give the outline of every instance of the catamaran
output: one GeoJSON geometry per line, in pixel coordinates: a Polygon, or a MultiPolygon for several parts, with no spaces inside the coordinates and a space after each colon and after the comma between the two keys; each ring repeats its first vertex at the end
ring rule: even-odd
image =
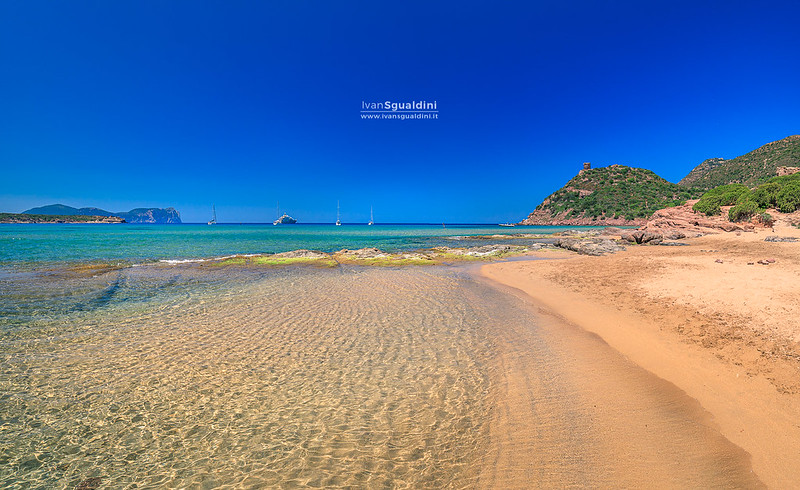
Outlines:
{"type": "Polygon", "coordinates": [[[370,221],[368,222],[368,226],[370,226],[374,224],[373,211],[372,205],[371,207],[370,212],[370,221]]]}
{"type": "Polygon", "coordinates": [[[215,207],[212,203],[212,219],[206,223],[209,225],[216,225],[217,223],[216,213],[215,211],[215,207]]]}
{"type": "Polygon", "coordinates": [[[340,209],[339,202],[337,199],[337,219],[335,225],[337,226],[341,226],[340,215],[340,209]]]}

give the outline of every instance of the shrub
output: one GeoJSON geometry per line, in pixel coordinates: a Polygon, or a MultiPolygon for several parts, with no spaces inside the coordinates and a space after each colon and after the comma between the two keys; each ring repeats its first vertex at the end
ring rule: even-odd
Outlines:
{"type": "Polygon", "coordinates": [[[729,205],[734,205],[742,194],[746,194],[749,193],[749,188],[741,184],[731,184],[718,187],[707,192],[706,195],[719,196],[720,200],[720,205],[724,206],[729,205]]]}
{"type": "Polygon", "coordinates": [[[791,182],[784,186],[779,193],[776,200],[776,205],[781,212],[788,213],[795,211],[800,205],[800,182],[796,181],[795,182],[791,182]]]}
{"type": "Polygon", "coordinates": [[[701,198],[698,202],[693,205],[692,209],[697,212],[703,213],[709,216],[715,215],[720,213],[720,200],[718,196],[713,196],[705,197],[701,198]]]}
{"type": "Polygon", "coordinates": [[[745,199],[730,208],[729,213],[729,220],[733,222],[747,220],[749,219],[759,211],[758,206],[754,201],[745,199]]]}
{"type": "Polygon", "coordinates": [[[774,218],[769,213],[763,212],[758,215],[759,222],[760,221],[764,226],[769,227],[771,227],[774,223],[774,218]]]}
{"type": "Polygon", "coordinates": [[[705,193],[693,207],[693,210],[704,213],[709,216],[719,214],[720,212],[720,206],[732,205],[736,204],[738,200],[742,195],[749,194],[749,189],[745,186],[741,184],[730,184],[717,187],[705,193]]]}
{"type": "Polygon", "coordinates": [[[734,204],[742,204],[748,202],[755,202],[754,199],[752,192],[752,191],[747,190],[749,191],[739,194],[734,204]]]}
{"type": "Polygon", "coordinates": [[[777,204],[777,198],[783,186],[776,182],[771,182],[762,185],[752,191],[752,198],[760,208],[766,208],[775,207],[777,204]]]}
{"type": "Polygon", "coordinates": [[[777,183],[783,186],[790,183],[795,182],[800,182],[800,173],[795,173],[790,175],[782,176],[777,176],[769,179],[768,183],[777,183]]]}

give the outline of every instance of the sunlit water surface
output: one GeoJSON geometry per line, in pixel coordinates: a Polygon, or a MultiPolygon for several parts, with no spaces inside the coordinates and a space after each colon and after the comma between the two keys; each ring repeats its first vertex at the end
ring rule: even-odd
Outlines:
{"type": "Polygon", "coordinates": [[[0,338],[0,486],[64,486],[101,484],[115,487],[311,486],[468,487],[476,475],[476,462],[485,443],[487,368],[492,345],[486,334],[487,313],[474,305],[479,290],[445,269],[405,270],[287,268],[253,272],[141,266],[92,278],[50,278],[44,281],[3,285],[5,313],[0,338]]]}

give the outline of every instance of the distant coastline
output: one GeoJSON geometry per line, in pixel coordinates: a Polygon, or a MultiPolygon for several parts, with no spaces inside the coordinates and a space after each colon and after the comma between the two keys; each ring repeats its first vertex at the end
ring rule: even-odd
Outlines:
{"type": "MultiPolygon", "coordinates": [[[[180,213],[172,207],[162,208],[136,208],[126,212],[112,212],[94,207],[75,208],[61,204],[52,204],[23,211],[22,214],[26,215],[67,217],[62,222],[92,222],[99,218],[112,217],[120,219],[124,222],[140,224],[144,223],[155,224],[181,224],[180,213]],[[78,217],[89,217],[93,220],[86,221],[78,217]]],[[[108,222],[110,221],[97,220],[97,222],[108,222]]],[[[37,222],[53,222],[49,221],[35,221],[37,222]]]]}
{"type": "Polygon", "coordinates": [[[125,219],[115,216],[95,216],[73,215],[46,215],[34,214],[12,213],[0,213],[0,224],[45,224],[49,223],[72,224],[101,223],[111,223],[113,224],[126,223],[125,219]]]}

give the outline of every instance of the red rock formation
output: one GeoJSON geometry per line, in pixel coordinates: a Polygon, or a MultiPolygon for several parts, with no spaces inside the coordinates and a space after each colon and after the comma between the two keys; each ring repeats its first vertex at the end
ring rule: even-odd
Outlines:
{"type": "Polygon", "coordinates": [[[781,166],[777,168],[776,176],[782,176],[791,175],[800,172],[800,167],[781,166]]]}
{"type": "Polygon", "coordinates": [[[723,232],[740,231],[754,231],[754,225],[750,223],[733,223],[727,220],[727,212],[723,211],[721,215],[709,216],[693,211],[692,206],[698,201],[692,200],[683,205],[662,209],[655,212],[648,221],[635,232],[623,233],[622,238],[634,243],[657,243],[665,239],[670,240],[723,232]]]}

